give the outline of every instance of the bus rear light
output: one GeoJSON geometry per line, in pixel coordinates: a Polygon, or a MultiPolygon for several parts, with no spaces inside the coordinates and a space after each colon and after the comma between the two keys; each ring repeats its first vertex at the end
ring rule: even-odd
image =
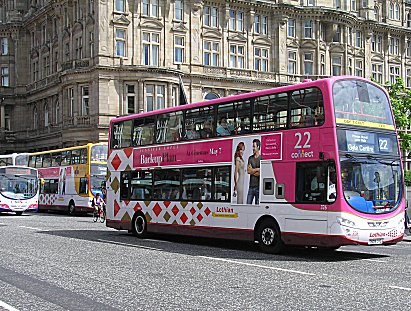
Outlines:
{"type": "Polygon", "coordinates": [[[32,204],[30,205],[29,205],[28,209],[38,209],[38,204],[32,204]]]}
{"type": "Polygon", "coordinates": [[[0,204],[0,208],[5,209],[10,209],[10,207],[6,204],[0,204]]]}

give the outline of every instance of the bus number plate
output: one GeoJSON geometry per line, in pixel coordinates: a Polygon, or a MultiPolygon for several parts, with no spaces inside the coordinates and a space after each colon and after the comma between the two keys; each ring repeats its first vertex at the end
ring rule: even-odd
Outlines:
{"type": "Polygon", "coordinates": [[[368,244],[371,245],[378,245],[383,243],[383,238],[376,238],[374,239],[369,239],[368,244]]]}

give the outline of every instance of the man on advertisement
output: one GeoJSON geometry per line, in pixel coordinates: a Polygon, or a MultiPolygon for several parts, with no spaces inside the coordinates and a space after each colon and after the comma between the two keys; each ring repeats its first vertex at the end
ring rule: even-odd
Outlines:
{"type": "Polygon", "coordinates": [[[262,159],[260,152],[261,147],[261,143],[259,139],[254,139],[252,145],[253,153],[248,159],[247,172],[250,176],[249,187],[247,197],[247,204],[252,204],[253,200],[257,206],[259,203],[259,194],[260,172],[260,162],[262,159]]]}

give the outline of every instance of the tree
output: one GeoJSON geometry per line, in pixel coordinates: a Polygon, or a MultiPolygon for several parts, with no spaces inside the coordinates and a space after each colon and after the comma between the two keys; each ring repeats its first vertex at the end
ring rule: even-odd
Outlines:
{"type": "MultiPolygon", "coordinates": [[[[407,158],[410,154],[411,144],[411,100],[411,90],[405,87],[404,82],[401,78],[397,78],[395,83],[387,86],[392,106],[398,134],[400,142],[400,147],[403,152],[403,156],[407,158]]],[[[407,172],[405,175],[405,182],[407,185],[411,185],[411,173],[407,172]]]]}

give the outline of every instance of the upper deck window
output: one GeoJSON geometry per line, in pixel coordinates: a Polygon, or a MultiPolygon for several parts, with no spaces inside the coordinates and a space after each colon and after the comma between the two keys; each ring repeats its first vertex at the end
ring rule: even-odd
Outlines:
{"type": "Polygon", "coordinates": [[[214,107],[210,106],[198,108],[191,109],[186,111],[185,117],[184,132],[184,139],[189,140],[211,137],[214,136],[214,107]]]}
{"type": "Polygon", "coordinates": [[[307,127],[321,125],[324,123],[323,101],[323,97],[320,89],[316,88],[308,88],[294,91],[291,95],[291,101],[290,105],[291,113],[291,127],[307,127]]]}
{"type": "Polygon", "coordinates": [[[336,118],[337,123],[374,127],[394,129],[392,116],[388,98],[382,89],[368,82],[357,80],[342,80],[336,82],[333,87],[333,99],[336,118]]]}
{"type": "Polygon", "coordinates": [[[262,96],[256,99],[254,103],[253,126],[253,131],[261,131],[273,129],[286,127],[287,122],[288,106],[288,93],[279,93],[270,95],[262,96]]]}

